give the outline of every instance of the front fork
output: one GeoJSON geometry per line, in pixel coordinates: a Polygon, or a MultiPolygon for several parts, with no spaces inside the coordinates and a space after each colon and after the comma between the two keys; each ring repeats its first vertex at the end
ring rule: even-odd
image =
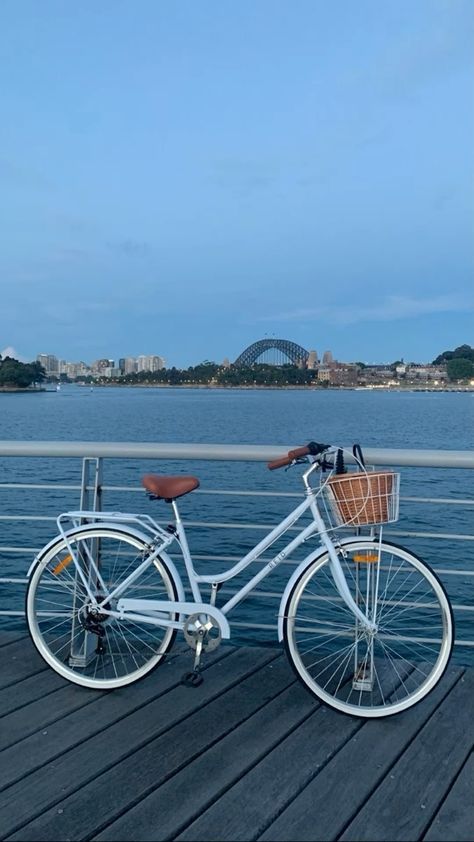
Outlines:
{"type": "Polygon", "coordinates": [[[362,627],[364,631],[373,635],[377,629],[377,624],[366,616],[352,596],[350,591],[335,548],[332,542],[325,532],[321,536],[322,541],[328,551],[330,562],[330,567],[336,588],[341,597],[362,627]]]}
{"type": "Polygon", "coordinates": [[[362,585],[360,572],[361,562],[355,560],[356,601],[352,597],[334,545],[326,535],[320,536],[328,551],[331,571],[336,588],[338,592],[354,616],[355,626],[354,658],[352,688],[356,691],[372,691],[374,684],[374,637],[377,630],[376,618],[380,554],[377,548],[377,563],[367,560],[365,565],[366,569],[365,595],[362,595],[362,585]],[[364,639],[363,653],[358,652],[361,639],[364,639]],[[372,617],[367,616],[371,606],[372,617]],[[365,614],[360,606],[365,604],[365,614]]]}

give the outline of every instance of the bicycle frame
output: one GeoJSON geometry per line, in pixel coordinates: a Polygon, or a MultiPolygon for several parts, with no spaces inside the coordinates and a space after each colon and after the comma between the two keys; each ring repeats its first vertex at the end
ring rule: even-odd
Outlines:
{"type": "Polygon", "coordinates": [[[248,553],[232,567],[220,574],[204,575],[196,573],[189,548],[184,526],[175,500],[171,503],[175,519],[175,534],[164,531],[150,516],[119,513],[103,513],[82,511],[70,512],[60,515],[57,521],[59,530],[67,545],[78,574],[94,608],[104,614],[122,619],[126,617],[136,621],[183,629],[183,615],[208,614],[219,624],[223,637],[230,637],[230,631],[226,615],[240,602],[289,555],[316,533],[329,555],[331,571],[337,591],[348,607],[366,631],[373,632],[377,625],[363,613],[352,597],[334,546],[318,507],[317,492],[309,483],[309,477],[318,468],[319,464],[316,460],[304,473],[305,499],[248,553]],[[88,558],[95,576],[106,596],[98,602],[90,585],[90,576],[86,577],[68,539],[68,533],[62,525],[65,520],[72,521],[76,527],[84,523],[84,518],[103,523],[136,523],[148,533],[150,552],[144,560],[121,582],[110,593],[104,583],[92,552],[87,548],[88,558]],[[170,544],[176,540],[179,544],[193,597],[192,601],[179,600],[175,602],[149,599],[128,599],[122,595],[158,557],[163,555],[170,544]],[[217,608],[212,602],[203,601],[200,584],[208,584],[213,586],[214,599],[217,586],[232,579],[256,560],[280,537],[310,509],[312,516],[312,521],[221,607],[217,608]],[[180,620],[172,620],[169,616],[171,611],[180,615],[180,620]],[[107,607],[117,599],[117,610],[107,607]]]}

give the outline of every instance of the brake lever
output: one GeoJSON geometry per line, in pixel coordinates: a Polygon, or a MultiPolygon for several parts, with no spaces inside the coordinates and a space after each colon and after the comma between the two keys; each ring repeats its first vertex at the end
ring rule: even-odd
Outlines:
{"type": "Polygon", "coordinates": [[[295,459],[293,459],[291,463],[285,467],[285,471],[286,471],[295,466],[295,465],[308,463],[310,460],[306,457],[299,457],[295,459]]]}

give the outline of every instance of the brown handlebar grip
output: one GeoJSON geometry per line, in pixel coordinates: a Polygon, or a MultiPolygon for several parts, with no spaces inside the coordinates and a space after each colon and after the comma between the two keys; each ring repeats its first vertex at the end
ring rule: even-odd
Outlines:
{"type": "Polygon", "coordinates": [[[292,450],[288,452],[288,456],[293,460],[307,455],[311,452],[308,446],[303,446],[292,450]]]}
{"type": "Polygon", "coordinates": [[[310,450],[307,446],[303,446],[289,451],[287,455],[271,462],[267,463],[267,467],[271,470],[290,465],[295,459],[302,457],[309,454],[310,450]]]}
{"type": "Polygon", "coordinates": [[[275,470],[275,469],[290,465],[293,460],[288,455],[267,463],[268,470],[275,470]]]}

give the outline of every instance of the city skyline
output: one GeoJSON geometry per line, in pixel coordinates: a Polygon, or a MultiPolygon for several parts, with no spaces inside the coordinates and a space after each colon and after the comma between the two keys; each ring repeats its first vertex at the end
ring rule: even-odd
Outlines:
{"type": "MultiPolygon", "coordinates": [[[[442,360],[439,364],[425,364],[396,361],[390,364],[372,366],[364,364],[337,360],[329,349],[319,356],[316,350],[307,351],[300,346],[285,340],[276,340],[276,345],[268,349],[268,343],[260,341],[247,348],[232,365],[227,358],[221,364],[209,361],[185,369],[166,365],[166,361],[158,355],[142,355],[137,358],[123,357],[117,361],[107,358],[96,360],[88,364],[83,361],[74,363],[59,359],[54,355],[39,354],[35,361],[41,365],[47,381],[63,381],[83,383],[91,379],[102,383],[139,382],[167,383],[171,385],[188,385],[192,383],[232,386],[249,384],[248,376],[254,385],[289,386],[315,384],[334,387],[362,387],[391,386],[401,383],[430,383],[437,388],[452,379],[461,380],[470,377],[466,367],[467,360],[458,363],[456,371],[450,369],[451,363],[442,360]],[[263,346],[267,350],[278,350],[276,361],[259,357],[263,346]],[[267,366],[257,366],[258,362],[266,362],[267,366]],[[293,363],[292,368],[283,366],[288,362],[293,363]],[[286,349],[287,357],[282,352],[282,346],[286,349]]],[[[472,363],[468,363],[471,374],[470,386],[474,386],[472,363]]],[[[467,357],[471,358],[474,350],[470,348],[467,357]]],[[[464,351],[464,346],[455,350],[464,351]]]]}
{"type": "MultiPolygon", "coordinates": [[[[198,366],[206,362],[219,365],[233,365],[236,360],[230,360],[227,356],[220,360],[211,360],[208,356],[202,360],[196,360],[188,366],[176,366],[172,361],[168,364],[166,358],[157,354],[140,354],[135,356],[120,354],[118,358],[108,356],[91,359],[70,360],[56,354],[36,354],[32,360],[20,359],[14,348],[8,347],[0,351],[0,358],[12,357],[22,362],[40,362],[46,370],[60,370],[61,366],[84,366],[88,368],[100,367],[117,368],[121,367],[125,370],[151,371],[163,368],[185,368],[198,366]]],[[[445,348],[429,360],[424,359],[418,360],[406,358],[402,355],[396,359],[388,361],[368,362],[362,359],[355,359],[347,360],[334,355],[332,351],[328,349],[320,353],[315,349],[308,350],[308,366],[311,367],[316,363],[323,366],[333,363],[344,365],[354,365],[358,363],[376,366],[389,366],[396,362],[401,362],[408,365],[415,365],[424,366],[433,364],[433,360],[447,351],[453,351],[462,346],[458,342],[454,348],[445,348]]],[[[274,365],[291,364],[292,360],[279,350],[279,361],[269,362],[274,365]]],[[[242,350],[238,357],[242,356],[245,351],[249,351],[260,344],[262,339],[242,350]]],[[[266,361],[262,355],[254,361],[257,363],[266,361]]],[[[269,352],[269,357],[276,348],[270,347],[269,352]]],[[[286,339],[285,344],[296,344],[286,339]]]]}
{"type": "Polygon", "coordinates": [[[411,4],[312,0],[242,0],[237,4],[220,4],[213,0],[164,5],[148,0],[72,5],[53,0],[26,0],[0,6],[1,106],[4,126],[1,155],[0,343],[23,360],[34,360],[39,352],[57,349],[69,360],[140,355],[143,348],[157,347],[168,362],[183,369],[205,359],[234,359],[260,335],[290,336],[305,348],[334,348],[339,359],[386,363],[402,358],[427,362],[463,341],[473,344],[474,182],[473,12],[471,0],[415,0],[411,4]]]}

